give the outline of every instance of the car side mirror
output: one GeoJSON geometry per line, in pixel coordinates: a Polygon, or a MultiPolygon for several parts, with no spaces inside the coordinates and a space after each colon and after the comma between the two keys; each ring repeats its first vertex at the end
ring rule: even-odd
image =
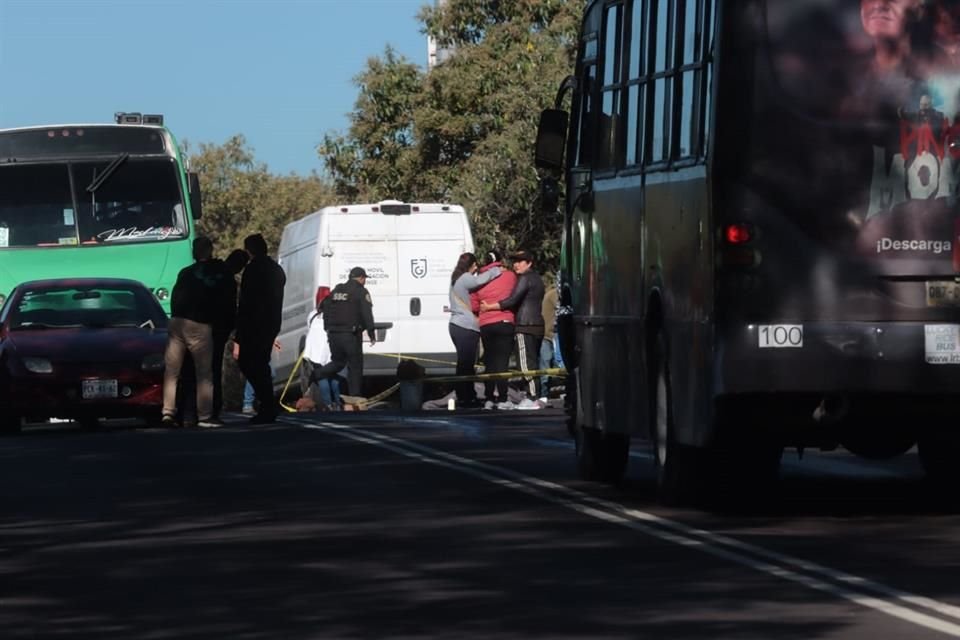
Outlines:
{"type": "Polygon", "coordinates": [[[198,173],[190,172],[188,175],[190,206],[193,218],[196,220],[202,218],[202,205],[200,181],[198,173]]]}
{"type": "Polygon", "coordinates": [[[555,171],[562,170],[564,149],[567,129],[568,116],[567,112],[559,109],[546,109],[541,112],[536,141],[535,161],[536,167],[555,171]]]}

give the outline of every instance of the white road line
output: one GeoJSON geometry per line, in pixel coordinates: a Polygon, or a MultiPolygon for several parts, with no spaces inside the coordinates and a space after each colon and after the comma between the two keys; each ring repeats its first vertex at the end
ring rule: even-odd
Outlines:
{"type": "Polygon", "coordinates": [[[350,426],[327,422],[316,424],[297,418],[296,422],[309,429],[321,430],[360,442],[382,448],[412,459],[465,473],[497,485],[526,493],[598,519],[630,528],[660,539],[704,552],[750,568],[818,590],[931,630],[960,638],[960,625],[904,606],[908,605],[938,613],[943,616],[960,620],[960,607],[901,591],[858,576],[835,570],[708,531],[691,527],[650,513],[624,507],[616,503],[596,498],[565,486],[400,439],[350,426]]]}

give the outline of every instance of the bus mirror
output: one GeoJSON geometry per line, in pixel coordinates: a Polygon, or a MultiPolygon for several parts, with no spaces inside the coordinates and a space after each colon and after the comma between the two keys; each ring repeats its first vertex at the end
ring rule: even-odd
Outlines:
{"type": "Polygon", "coordinates": [[[543,177],[540,181],[540,198],[542,211],[546,214],[551,214],[556,212],[559,204],[560,196],[560,188],[558,182],[554,177],[543,177]]]}
{"type": "Polygon", "coordinates": [[[189,180],[189,189],[190,203],[193,219],[200,219],[202,215],[202,209],[201,192],[199,176],[196,172],[191,172],[188,174],[189,180]]]}
{"type": "Polygon", "coordinates": [[[541,113],[536,142],[535,163],[537,167],[553,170],[560,170],[562,166],[568,116],[565,111],[557,109],[546,109],[541,113]]]}

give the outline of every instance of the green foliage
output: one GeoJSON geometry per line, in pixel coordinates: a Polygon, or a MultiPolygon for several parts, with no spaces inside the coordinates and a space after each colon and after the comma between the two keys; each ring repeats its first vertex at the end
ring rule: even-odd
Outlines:
{"type": "Polygon", "coordinates": [[[305,177],[294,175],[278,176],[270,173],[266,165],[255,161],[253,152],[242,135],[236,135],[221,145],[201,144],[198,152],[190,155],[191,169],[199,173],[203,203],[203,215],[198,224],[200,231],[214,239],[218,255],[225,255],[234,248],[242,246],[243,237],[253,233],[263,233],[273,254],[278,247],[283,228],[288,222],[337,201],[332,186],[315,173],[305,177]]]}
{"type": "Polygon", "coordinates": [[[425,32],[456,53],[426,75],[388,48],[382,58],[373,58],[356,80],[360,90],[347,133],[328,137],[318,151],[340,194],[351,200],[378,200],[389,197],[412,201],[448,201],[463,204],[471,214],[478,248],[498,247],[508,250],[522,245],[540,255],[543,269],[554,269],[559,257],[560,216],[544,216],[539,209],[537,173],[533,161],[533,146],[539,112],[552,104],[561,80],[572,71],[578,25],[586,0],[450,0],[438,7],[425,7],[419,16],[425,32]]]}
{"type": "Polygon", "coordinates": [[[350,115],[350,132],[347,136],[327,134],[319,150],[333,179],[337,192],[349,201],[378,201],[386,199],[407,199],[410,194],[406,180],[412,168],[408,166],[408,151],[413,147],[412,106],[422,81],[422,75],[417,66],[399,57],[388,46],[383,59],[371,58],[365,71],[354,79],[361,90],[354,110],[350,115]]]}

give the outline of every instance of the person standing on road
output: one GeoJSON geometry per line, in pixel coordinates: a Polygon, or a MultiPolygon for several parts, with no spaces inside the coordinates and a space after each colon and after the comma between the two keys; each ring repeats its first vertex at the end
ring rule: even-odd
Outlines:
{"type": "Polygon", "coordinates": [[[168,341],[165,353],[165,365],[163,391],[163,424],[174,425],[177,408],[177,387],[188,351],[193,363],[196,381],[196,404],[199,427],[216,427],[224,424],[212,414],[214,389],[212,375],[213,324],[231,301],[230,295],[235,283],[226,278],[223,269],[212,262],[213,244],[209,238],[201,236],[194,240],[193,247],[194,264],[180,271],[171,295],[171,317],[168,327],[168,341]]]}
{"type": "MultiPolygon", "coordinates": [[[[476,256],[471,252],[461,254],[451,277],[451,286],[449,294],[449,307],[451,314],[449,325],[449,331],[457,353],[456,376],[474,376],[475,366],[480,338],[480,326],[470,301],[471,293],[500,275],[501,271],[498,266],[477,275],[478,268],[476,256]]],[[[478,406],[473,381],[456,382],[455,391],[458,404],[464,408],[478,406]]]]}
{"type": "Polygon", "coordinates": [[[337,374],[346,366],[348,367],[348,386],[350,395],[361,396],[363,389],[363,364],[362,333],[367,332],[371,346],[376,345],[371,295],[365,287],[367,275],[364,269],[358,266],[351,269],[347,281],[336,285],[330,295],[323,300],[320,310],[324,319],[324,327],[328,335],[331,357],[330,362],[314,369],[311,379],[318,380],[337,374]]]}
{"type": "MultiPolygon", "coordinates": [[[[556,361],[554,345],[556,318],[559,296],[558,285],[548,286],[547,285],[542,304],[542,315],[544,322],[544,335],[540,347],[538,368],[542,370],[551,368],[556,365],[556,361]]],[[[544,374],[540,379],[540,403],[545,406],[547,405],[550,386],[550,377],[544,374]]]]}
{"type": "Polygon", "coordinates": [[[283,291],[286,279],[283,269],[269,256],[266,241],[260,233],[245,237],[244,248],[250,257],[250,261],[245,268],[241,280],[235,341],[239,348],[238,363],[242,373],[253,387],[259,407],[257,413],[249,419],[252,424],[268,424],[275,421],[278,411],[277,402],[274,396],[270,364],[271,352],[281,326],[283,291]]]}
{"type": "Polygon", "coordinates": [[[247,253],[241,249],[234,249],[225,260],[213,259],[212,263],[222,270],[224,278],[229,285],[224,293],[225,301],[214,320],[212,331],[212,373],[214,389],[213,396],[213,417],[219,419],[223,403],[223,361],[226,345],[235,328],[237,309],[237,285],[236,278],[243,270],[249,260],[247,253]]]}
{"type": "MultiPolygon", "coordinates": [[[[474,309],[479,311],[478,321],[484,353],[484,374],[505,373],[508,369],[515,327],[513,310],[483,310],[482,305],[483,301],[497,301],[509,295],[516,285],[517,277],[513,271],[502,268],[502,257],[499,251],[491,250],[487,255],[486,265],[480,269],[481,274],[496,268],[501,270],[501,275],[477,289],[471,296],[474,309]]],[[[499,408],[510,409],[514,406],[508,397],[508,382],[505,380],[485,381],[485,409],[499,408]],[[499,397],[495,403],[494,399],[494,391],[499,397]]]]}
{"type": "MultiPolygon", "coordinates": [[[[517,274],[517,283],[512,293],[498,302],[491,303],[481,302],[481,310],[514,310],[516,314],[516,329],[514,351],[520,370],[524,372],[535,370],[539,361],[540,346],[544,335],[544,321],[542,313],[542,307],[545,290],[542,278],[533,268],[534,259],[531,253],[525,250],[520,250],[511,255],[514,270],[517,274]]],[[[527,396],[517,407],[524,409],[541,408],[538,403],[540,382],[539,378],[531,376],[525,378],[525,389],[527,396]]]]}

